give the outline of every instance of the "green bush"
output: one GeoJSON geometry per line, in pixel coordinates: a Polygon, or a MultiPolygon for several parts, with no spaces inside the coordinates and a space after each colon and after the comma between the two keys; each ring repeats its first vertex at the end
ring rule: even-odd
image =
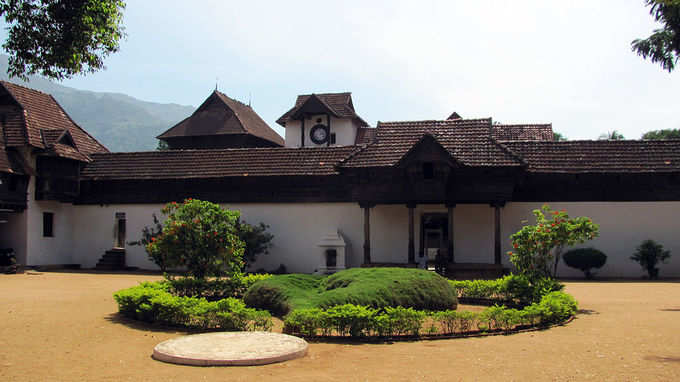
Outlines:
{"type": "Polygon", "coordinates": [[[566,265],[572,268],[578,269],[582,271],[587,279],[592,279],[594,275],[591,269],[599,269],[606,263],[607,257],[603,252],[594,248],[577,248],[564,253],[563,258],[566,265]]]}
{"type": "Polygon", "coordinates": [[[495,280],[449,280],[450,285],[456,289],[459,298],[476,299],[484,299],[496,301],[499,303],[509,303],[524,305],[540,301],[542,296],[553,291],[562,290],[564,286],[556,280],[547,278],[537,279],[532,283],[529,278],[523,275],[517,275],[511,274],[495,280]]]}
{"type": "Polygon", "coordinates": [[[247,306],[259,309],[265,309],[278,316],[282,316],[291,311],[293,307],[298,308],[310,308],[315,306],[314,301],[318,293],[318,289],[322,276],[299,274],[289,274],[285,275],[277,275],[255,282],[245,293],[243,299],[247,306]]]}
{"type": "Polygon", "coordinates": [[[317,301],[318,306],[323,308],[350,303],[351,304],[369,306],[374,308],[401,307],[425,310],[442,310],[455,309],[457,305],[457,298],[454,289],[448,284],[446,279],[434,273],[418,269],[398,268],[354,268],[333,274],[320,282],[321,291],[317,301]]]}
{"type": "Polygon", "coordinates": [[[331,335],[355,337],[370,336],[390,337],[407,335],[416,336],[421,334],[425,321],[431,322],[426,334],[439,335],[466,334],[475,329],[482,331],[510,331],[520,326],[548,325],[563,322],[576,313],[577,303],[570,295],[557,291],[546,294],[540,301],[527,306],[521,310],[496,305],[479,312],[462,311],[458,312],[453,310],[432,312],[400,307],[379,309],[349,304],[341,305],[326,309],[316,308],[298,309],[293,311],[285,317],[283,331],[289,334],[313,337],[320,335],[331,336],[331,335]]]}
{"type": "Polygon", "coordinates": [[[147,322],[179,326],[203,328],[219,328],[225,330],[270,330],[272,326],[271,315],[266,311],[261,311],[251,308],[247,308],[243,302],[234,298],[228,298],[215,301],[209,301],[204,298],[181,296],[175,296],[170,293],[171,286],[169,282],[148,283],[119,291],[114,294],[114,298],[118,304],[120,313],[130,318],[147,322]]]}
{"type": "Polygon", "coordinates": [[[409,335],[419,335],[421,329],[424,321],[427,315],[426,311],[419,311],[412,308],[406,308],[399,306],[397,307],[385,307],[384,313],[380,314],[375,317],[375,326],[378,333],[382,336],[409,335]]]}
{"type": "Polygon", "coordinates": [[[665,263],[670,257],[670,251],[663,249],[663,245],[659,244],[652,240],[644,240],[636,249],[636,251],[630,259],[639,263],[643,269],[647,271],[650,279],[658,279],[659,268],[657,266],[658,263],[665,263]]]}
{"type": "Polygon", "coordinates": [[[254,284],[243,297],[248,306],[267,310],[278,315],[285,314],[292,309],[319,307],[328,308],[339,305],[351,304],[371,307],[375,309],[400,306],[424,310],[442,310],[455,309],[457,305],[455,290],[448,284],[446,279],[434,273],[416,269],[396,268],[353,268],[326,277],[300,274],[278,275],[254,284]]]}
{"type": "Polygon", "coordinates": [[[530,311],[534,312],[539,315],[541,324],[550,324],[562,322],[575,314],[578,308],[578,305],[576,301],[572,296],[560,291],[554,291],[544,296],[538,304],[532,304],[530,311]]]}

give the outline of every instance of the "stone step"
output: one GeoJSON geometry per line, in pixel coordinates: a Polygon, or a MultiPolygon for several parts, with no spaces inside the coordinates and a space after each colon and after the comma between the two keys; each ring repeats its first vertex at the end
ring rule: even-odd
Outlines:
{"type": "Polygon", "coordinates": [[[95,269],[106,270],[121,270],[125,269],[125,250],[119,249],[107,250],[104,255],[100,258],[95,267],[95,269]]]}

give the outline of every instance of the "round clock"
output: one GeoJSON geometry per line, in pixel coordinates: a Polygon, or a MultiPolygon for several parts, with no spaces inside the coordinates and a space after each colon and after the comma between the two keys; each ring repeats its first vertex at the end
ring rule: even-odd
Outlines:
{"type": "Polygon", "coordinates": [[[321,144],[325,143],[328,139],[328,134],[326,126],[319,124],[316,125],[311,128],[310,133],[310,137],[312,141],[316,144],[321,144]]]}

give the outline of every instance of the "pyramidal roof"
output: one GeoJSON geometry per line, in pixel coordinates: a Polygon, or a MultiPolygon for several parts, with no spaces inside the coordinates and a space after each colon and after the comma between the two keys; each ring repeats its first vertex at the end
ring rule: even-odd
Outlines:
{"type": "Polygon", "coordinates": [[[298,95],[295,106],[288,111],[275,122],[285,127],[286,122],[297,117],[297,114],[304,111],[306,107],[310,107],[315,112],[327,112],[338,118],[351,118],[357,121],[360,127],[367,127],[368,125],[355,111],[352,100],[351,92],[346,92],[342,93],[325,93],[298,95]]]}
{"type": "Polygon", "coordinates": [[[157,137],[159,139],[165,139],[179,137],[242,134],[249,134],[271,142],[278,145],[284,146],[284,139],[270,127],[250,106],[229,97],[219,91],[215,90],[198,108],[194,113],[157,137]]]}

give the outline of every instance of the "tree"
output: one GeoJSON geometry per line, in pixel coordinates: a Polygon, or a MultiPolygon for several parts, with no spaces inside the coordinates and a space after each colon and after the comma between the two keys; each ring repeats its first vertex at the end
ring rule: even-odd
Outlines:
{"type": "Polygon", "coordinates": [[[77,74],[91,73],[104,68],[103,58],[119,50],[119,42],[125,35],[122,24],[125,2],[121,0],[0,0],[0,14],[8,24],[8,37],[3,47],[10,56],[8,75],[26,80],[28,76],[37,73],[49,78],[59,80],[72,77],[77,74]]]}
{"type": "Polygon", "coordinates": [[[559,142],[560,141],[566,141],[568,140],[567,137],[560,133],[556,132],[554,132],[553,135],[553,141],[559,142]]]}
{"type": "Polygon", "coordinates": [[[151,238],[151,242],[147,247],[148,253],[164,253],[166,261],[166,266],[186,269],[187,275],[195,279],[203,280],[207,277],[220,277],[239,278],[242,268],[243,242],[237,237],[236,224],[240,212],[223,209],[218,205],[210,202],[195,200],[190,198],[181,203],[171,202],[163,208],[162,213],[168,217],[163,224],[163,231],[159,236],[151,238]]]}
{"type": "Polygon", "coordinates": [[[620,133],[615,130],[613,130],[613,131],[601,134],[598,139],[603,140],[625,140],[625,137],[620,133]]]}
{"type": "Polygon", "coordinates": [[[636,252],[630,257],[630,259],[639,263],[643,269],[647,271],[650,279],[658,279],[659,268],[656,267],[659,262],[664,263],[670,258],[670,250],[663,250],[663,245],[659,244],[652,240],[645,240],[636,248],[636,252]]]}
{"type": "Polygon", "coordinates": [[[271,246],[271,242],[274,236],[265,231],[270,227],[262,222],[256,225],[251,225],[246,222],[239,219],[236,224],[236,228],[239,239],[244,243],[244,253],[243,255],[244,267],[246,267],[254,262],[259,254],[268,254],[268,250],[271,246]]]}
{"type": "Polygon", "coordinates": [[[662,130],[656,130],[650,131],[646,133],[642,136],[642,139],[652,140],[673,139],[680,139],[680,129],[666,129],[662,130]]]}
{"type": "Polygon", "coordinates": [[[519,231],[511,236],[512,245],[515,250],[508,253],[511,261],[521,275],[527,276],[532,283],[541,279],[555,277],[561,252],[564,247],[582,243],[599,235],[599,225],[592,222],[591,218],[585,217],[570,218],[565,210],[553,211],[547,204],[532,212],[537,220],[535,225],[526,225],[519,231]]]}
{"type": "Polygon", "coordinates": [[[152,227],[146,226],[142,229],[142,236],[139,240],[127,243],[133,246],[139,245],[144,247],[147,252],[148,258],[160,268],[161,272],[165,273],[167,269],[167,260],[164,253],[157,250],[157,247],[149,247],[149,244],[153,242],[158,237],[161,235],[163,228],[155,213],[153,215],[152,213],[153,223],[152,227]],[[154,249],[150,253],[149,249],[154,249]]]}
{"type": "Polygon", "coordinates": [[[662,28],[654,30],[652,34],[646,39],[637,39],[631,42],[632,50],[645,59],[649,58],[652,62],[660,64],[662,68],[672,73],[680,57],[680,0],[645,0],[646,6],[650,7],[650,13],[655,21],[663,24],[662,28]]]}
{"type": "Polygon", "coordinates": [[[163,151],[170,150],[169,146],[166,141],[160,140],[159,139],[158,144],[156,150],[159,151],[163,151]]]}

